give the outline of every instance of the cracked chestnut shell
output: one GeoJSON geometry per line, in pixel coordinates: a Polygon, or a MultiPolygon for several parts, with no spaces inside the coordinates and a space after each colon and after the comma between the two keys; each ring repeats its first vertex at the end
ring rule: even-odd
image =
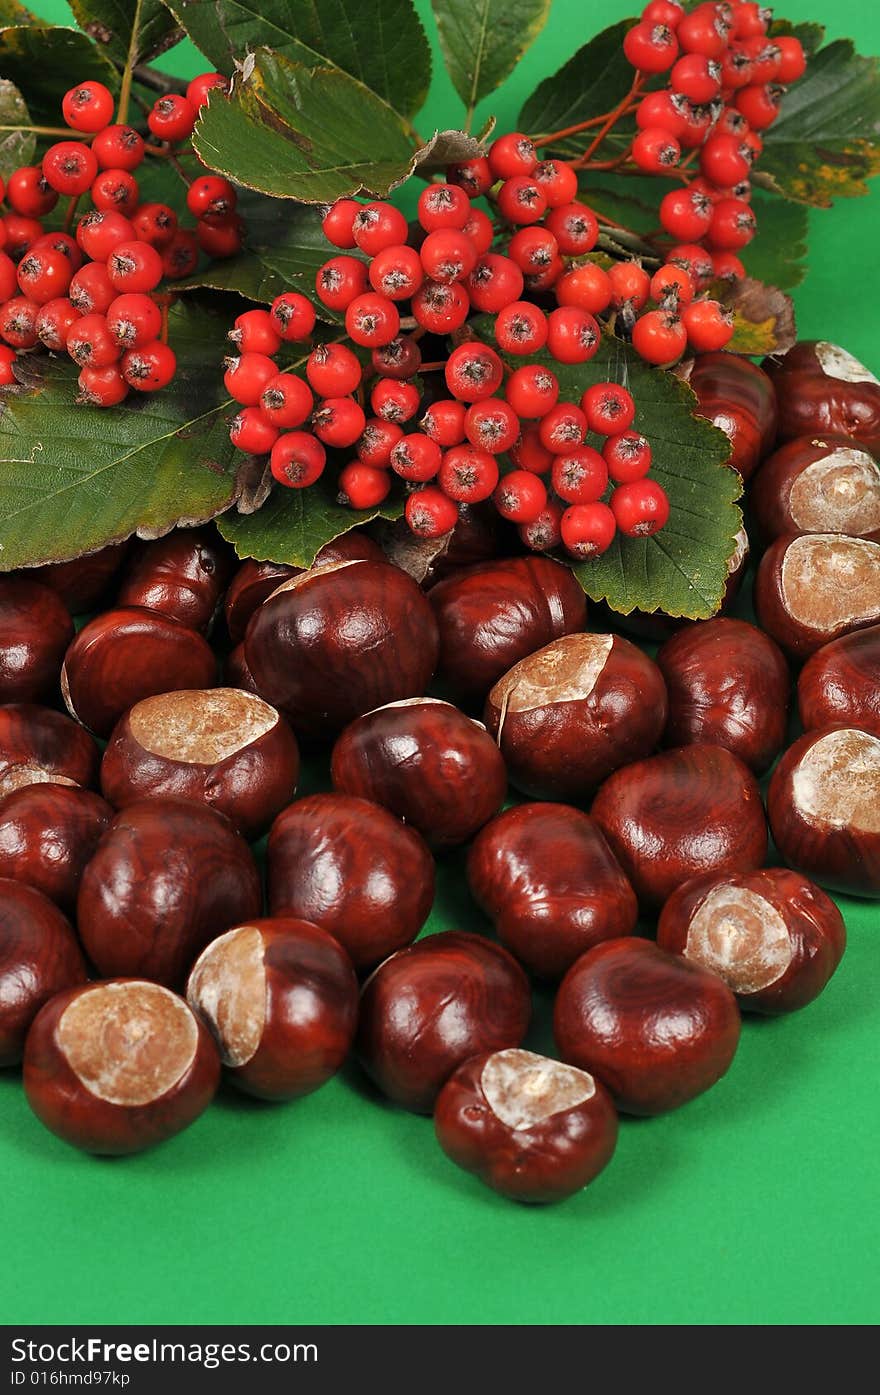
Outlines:
{"type": "Polygon", "coordinates": [[[334,937],[317,927],[297,918],[258,919],[229,931],[208,945],[194,965],[187,986],[187,998],[194,1012],[206,1022],[214,1037],[229,1081],[244,1092],[265,1100],[291,1100],[316,1090],[339,1071],[353,1042],[358,1010],[358,983],[349,957],[334,937]]]}
{"type": "Polygon", "coordinates": [[[183,799],[157,798],[137,803],[116,816],[82,875],[77,906],[78,930],[87,953],[102,976],[141,976],[170,987],[182,986],[193,962],[206,944],[220,933],[261,913],[262,895],[258,870],[249,846],[222,814],[183,799]]]}
{"type": "Polygon", "coordinates": [[[290,715],[297,731],[312,736],[332,736],[356,717],[387,702],[424,694],[433,673],[437,656],[437,630],[430,606],[416,583],[406,573],[386,562],[351,561],[314,568],[282,584],[255,612],[247,629],[244,655],[260,694],[290,715]]]}
{"type": "Polygon", "coordinates": [[[210,627],[235,566],[234,553],[213,528],[179,529],[157,540],[138,544],[127,563],[116,601],[118,608],[135,606],[157,611],[194,629],[205,631],[210,627]]]}
{"type": "Polygon", "coordinates": [[[571,968],[559,987],[554,1010],[554,1037],[564,1060],[594,1075],[607,1087],[618,1109],[631,1115],[652,1116],[680,1107],[711,1087],[725,1074],[735,1055],[740,1033],[740,1018],[735,996],[719,976],[644,939],[634,937],[603,943],[583,955],[571,968]]]}
{"type": "Polygon", "coordinates": [[[31,704],[10,704],[0,707],[0,796],[26,784],[55,782],[91,786],[97,784],[101,753],[93,738],[72,719],[51,709],[31,704]]]}
{"type": "Polygon", "coordinates": [[[68,914],[75,910],[78,887],[85,866],[114,815],[113,809],[94,792],[75,786],[50,783],[25,785],[0,799],[0,878],[10,878],[36,888],[68,914]]]}
{"type": "Polygon", "coordinates": [[[773,445],[777,430],[777,400],[771,376],[748,359],[728,352],[713,352],[697,355],[687,381],[700,402],[697,412],[725,432],[731,442],[732,451],[729,463],[737,469],[744,480],[748,480],[773,445]]]}
{"type": "Polygon", "coordinates": [[[379,1089],[398,1105],[417,1113],[431,1113],[440,1090],[453,1071],[466,1060],[481,1053],[519,1045],[527,1029],[531,1011],[531,995],[526,974],[506,950],[476,935],[448,930],[431,936],[387,958],[366,982],[362,991],[356,1049],[361,1065],[379,1089]]]}
{"type": "Polygon", "coordinates": [[[755,627],[737,619],[719,618],[696,623],[668,639],[655,657],[666,683],[670,707],[663,741],[668,745],[711,744],[725,747],[761,775],[785,744],[791,675],[784,656],[773,640],[755,627]]]}
{"type": "Polygon", "coordinates": [[[880,451],[880,382],[855,357],[839,346],[827,341],[801,341],[783,355],[773,355],[764,361],[764,367],[775,386],[779,409],[778,435],[783,441],[802,436],[836,433],[861,442],[873,453],[880,451]]]}
{"type": "Polygon", "coordinates": [[[578,957],[598,942],[634,932],[638,913],[636,895],[593,818],[564,804],[536,803],[516,806],[495,817],[478,835],[468,855],[467,873],[470,890],[481,909],[492,919],[500,941],[533,976],[558,980],[578,957]]]}
{"type": "Polygon", "coordinates": [[[786,534],[778,538],[764,553],[756,575],[754,591],[755,610],[761,627],[792,657],[803,659],[839,636],[880,622],[880,544],[839,534],[811,534],[794,536],[786,534]]]}
{"type": "Polygon", "coordinates": [[[65,651],[74,634],[74,626],[68,610],[53,590],[39,582],[19,576],[0,577],[0,703],[38,703],[56,692],[65,651]]]}
{"type": "Polygon", "coordinates": [[[136,607],[108,611],[87,623],[74,638],[66,653],[61,675],[61,687],[66,707],[73,717],[104,739],[109,736],[120,717],[141,700],[156,694],[187,688],[209,688],[216,680],[217,665],[213,652],[204,637],[196,631],[160,613],[136,607]]]}
{"type": "Polygon", "coordinates": [[[32,576],[56,592],[72,615],[79,615],[94,610],[105,597],[125,558],[129,544],[122,542],[65,562],[46,565],[32,570],[32,576]]]}
{"type": "Polygon", "coordinates": [[[591,792],[616,768],[649,754],[657,745],[666,720],[667,704],[666,688],[660,670],[640,649],[620,636],[608,634],[576,634],[564,636],[520,661],[495,684],[487,698],[484,715],[488,732],[496,738],[513,784],[534,798],[569,800],[591,792]]]}
{"type": "Polygon", "coordinates": [[[0,1068],[16,1065],[21,1059],[25,1038],[33,1020],[44,1004],[56,994],[87,979],[87,967],[71,925],[58,908],[39,891],[18,881],[0,877],[0,1068]]]}
{"type": "Polygon", "coordinates": [[[805,663],[798,680],[798,702],[802,725],[808,730],[832,725],[853,726],[880,736],[880,624],[841,637],[818,649],[805,663]]]}
{"type": "Polygon", "coordinates": [[[880,467],[869,452],[844,436],[826,434],[821,437],[811,436],[799,437],[783,445],[764,462],[751,484],[749,492],[750,509],[764,539],[770,541],[785,533],[836,533],[876,540],[880,537],[880,467]]]}
{"type": "Polygon", "coordinates": [[[735,995],[742,1010],[771,1015],[787,1013],[805,1006],[820,994],[839,965],[846,946],[844,919],[831,899],[803,875],[783,868],[767,868],[739,874],[709,874],[695,878],[673,893],[662,910],[658,924],[657,945],[721,976],[735,995]]]}
{"type": "Polygon", "coordinates": [[[508,785],[503,758],[483,727],[450,704],[432,698],[416,698],[386,705],[356,719],[338,738],[333,750],[331,766],[333,785],[338,791],[375,801],[421,833],[431,847],[448,848],[467,841],[501,808],[508,785]]]}
{"type": "Polygon", "coordinates": [[[441,1148],[452,1161],[507,1198],[524,1203],[551,1203],[575,1194],[594,1179],[610,1161],[617,1142],[618,1118],[605,1088],[588,1073],[532,1052],[514,1048],[480,1055],[461,1064],[442,1088],[435,1109],[435,1131],[441,1148]]]}

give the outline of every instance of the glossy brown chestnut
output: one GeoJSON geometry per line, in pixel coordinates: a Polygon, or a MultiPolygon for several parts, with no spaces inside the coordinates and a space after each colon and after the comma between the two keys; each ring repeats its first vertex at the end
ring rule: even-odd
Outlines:
{"type": "Polygon", "coordinates": [[[249,841],[264,833],[275,816],[294,798],[299,771],[299,752],[294,734],[281,715],[261,698],[238,689],[218,688],[163,693],[138,702],[118,723],[105,751],[101,772],[102,793],[117,808],[125,808],[141,799],[170,796],[197,801],[226,815],[249,841]]]}
{"type": "Polygon", "coordinates": [[[72,615],[80,615],[94,610],[105,597],[112,581],[119,571],[127,553],[129,544],[126,542],[110,546],[66,562],[51,564],[33,569],[32,576],[56,592],[72,615]]]}
{"type": "Polygon", "coordinates": [[[118,607],[142,607],[160,612],[192,628],[205,631],[209,628],[235,566],[234,554],[213,528],[179,529],[155,541],[141,543],[134,550],[126,567],[117,597],[118,607]]]}
{"type": "Polygon", "coordinates": [[[508,1199],[528,1203],[550,1203],[577,1193],[601,1172],[613,1156],[618,1132],[617,1116],[606,1090],[587,1072],[531,1052],[514,1048],[480,1055],[462,1064],[442,1087],[435,1109],[435,1130],[440,1145],[451,1160],[508,1199]]]}
{"type": "Polygon", "coordinates": [[[119,979],[77,987],[57,995],[41,1011],[28,1034],[24,1057],[24,1088],[31,1110],[49,1130],[74,1147],[93,1154],[122,1155],[136,1153],[176,1135],[195,1121],[213,1099],[220,1081],[220,1062],[211,1034],[180,997],[157,984],[135,979],[119,979]]]}
{"type": "Polygon", "coordinates": [[[837,533],[876,540],[880,537],[880,467],[869,452],[853,443],[848,437],[827,434],[821,437],[811,436],[797,438],[782,446],[765,460],[750,486],[749,501],[752,514],[764,539],[770,541],[784,533],[837,533]]]}
{"type": "Polygon", "coordinates": [[[558,980],[581,954],[602,940],[624,936],[634,931],[638,913],[636,895],[593,818],[576,809],[555,802],[518,805],[497,816],[478,835],[468,855],[467,873],[470,890],[483,911],[491,917],[501,942],[532,975],[558,980]]]}
{"type": "Polygon", "coordinates": [[[0,796],[27,783],[45,783],[54,781],[91,786],[97,784],[101,753],[93,738],[79,725],[67,716],[47,708],[29,704],[10,704],[0,707],[0,796]]]}
{"type": "Polygon", "coordinates": [[[281,585],[253,614],[245,640],[245,659],[262,696],[290,715],[298,732],[316,736],[333,735],[357,716],[387,702],[424,694],[434,670],[437,656],[437,631],[430,606],[415,581],[400,569],[387,563],[352,561],[317,567],[281,585]]]}
{"type": "Polygon", "coordinates": [[[719,618],[694,624],[668,639],[655,657],[667,685],[669,710],[664,739],[666,745],[714,744],[730,750],[759,775],[767,769],[785,742],[791,677],[785,657],[772,639],[752,625],[737,619],[719,618]]]}
{"type": "Polygon", "coordinates": [[[246,692],[257,693],[255,681],[247,665],[244,650],[244,644],[240,643],[233,648],[227,656],[224,667],[224,674],[227,686],[241,689],[246,692]]]}
{"type": "Polygon", "coordinates": [[[328,931],[343,945],[358,970],[370,969],[385,957],[413,941],[429,915],[434,897],[434,862],[421,836],[375,803],[344,794],[318,794],[297,801],[277,817],[270,832],[267,851],[269,908],[272,916],[287,915],[306,920],[328,931]]]}
{"type": "Polygon", "coordinates": [[[531,996],[525,972],[503,948],[476,935],[448,930],[428,937],[386,959],[366,982],[362,991],[356,1050],[363,1068],[382,1092],[400,1106],[418,1113],[431,1113],[441,1088],[454,1070],[472,1056],[521,1044],[531,1014],[531,996]]]}
{"type": "Polygon", "coordinates": [[[687,381],[700,402],[697,412],[722,430],[731,439],[732,451],[729,463],[737,469],[744,480],[748,480],[773,445],[777,428],[777,402],[773,384],[768,374],[748,359],[726,352],[715,352],[697,355],[687,381]]]}
{"type": "Polygon", "coordinates": [[[819,995],[840,963],[847,942],[843,918],[832,900],[804,876],[782,868],[768,868],[740,874],[709,874],[695,878],[673,893],[662,910],[658,924],[657,945],[721,976],[736,996],[742,1010],[774,1015],[800,1009],[819,995]]]}
{"type": "Polygon", "coordinates": [[[177,689],[210,687],[216,679],[217,664],[213,652],[204,637],[194,630],[155,611],[132,607],[104,612],[83,627],[68,648],[61,673],[61,687],[66,707],[73,717],[101,737],[108,737],[119,718],[141,699],[177,689]]]}
{"type": "Polygon", "coordinates": [[[757,780],[743,762],[722,747],[708,745],[694,745],[669,751],[614,772],[599,790],[591,810],[644,907],[659,907],[681,883],[703,872],[749,871],[762,865],[767,854],[767,826],[757,780]]]}
{"type": "Polygon", "coordinates": [[[331,769],[335,789],[376,802],[419,831],[433,848],[447,848],[467,841],[501,808],[507,789],[506,768],[497,747],[483,727],[449,704],[432,698],[416,698],[388,704],[360,717],[342,732],[333,749],[331,769]]]}
{"type": "Polygon", "coordinates": [[[653,1116],[681,1106],[713,1086],[723,1076],[732,1062],[739,1040],[740,1018],[734,995],[719,976],[644,939],[634,937],[604,943],[587,952],[571,968],[559,987],[554,1010],[554,1036],[563,1059],[595,1075],[607,1087],[618,1109],[631,1115],[653,1116]]]}
{"type": "Polygon", "coordinates": [[[784,355],[774,355],[764,361],[764,367],[775,386],[779,408],[778,433],[782,441],[804,436],[838,433],[861,442],[872,452],[880,451],[880,383],[860,362],[840,346],[824,341],[801,341],[784,355]]]}
{"type": "Polygon", "coordinates": [[[754,602],[759,624],[794,658],[805,658],[826,643],[852,631],[880,622],[880,544],[839,534],[813,534],[794,536],[785,534],[778,538],[762,556],[755,580],[754,602]]]}
{"type": "Polygon", "coordinates": [[[34,1018],[43,1005],[56,994],[88,979],[86,964],[71,926],[55,905],[35,888],[0,877],[0,1068],[16,1065],[21,1059],[27,1033],[34,1018]]]}
{"type": "Polygon", "coordinates": [[[0,878],[12,878],[39,890],[67,913],[73,914],[82,872],[114,814],[112,808],[96,794],[77,786],[50,783],[26,785],[0,799],[0,878]]]}
{"type": "Polygon", "coordinates": [[[787,750],[774,770],[768,792],[768,810],[773,838],[784,860],[824,886],[858,896],[880,898],[880,737],[848,726],[807,732],[787,750]]]}
{"type": "Polygon", "coordinates": [[[138,803],[116,816],[82,875],[78,900],[78,929],[87,953],[102,976],[138,975],[172,987],[182,986],[197,955],[216,935],[261,913],[262,901],[259,873],[249,847],[224,816],[198,804],[179,799],[159,798],[138,803]]]}
{"type": "Polygon", "coordinates": [[[880,736],[880,624],[841,637],[824,646],[809,658],[801,671],[798,682],[798,697],[801,722],[806,730],[833,725],[853,726],[880,736]]]}
{"type": "Polygon", "coordinates": [[[187,997],[194,1012],[204,1020],[214,1036],[228,1079],[244,1092],[267,1100],[289,1100],[312,1092],[332,1077],[343,1063],[352,1045],[358,1013],[358,984],[350,959],[336,939],[314,925],[292,918],[262,919],[231,930],[211,943],[195,963],[188,982],[187,997]]]}
{"type": "Polygon", "coordinates": [[[484,717],[488,732],[496,738],[513,784],[535,798],[574,800],[594,790],[614,769],[652,753],[667,721],[667,696],[662,674],[652,660],[628,640],[612,634],[577,634],[562,637],[520,661],[494,685],[486,701],[484,717]]]}
{"type": "Polygon", "coordinates": [[[481,704],[492,686],[517,662],[560,636],[583,630],[587,612],[585,593],[569,568],[544,557],[526,557],[486,563],[458,572],[431,588],[429,595],[440,631],[439,679],[458,701],[481,704]]]}
{"type": "Polygon", "coordinates": [[[74,634],[74,627],[69,613],[54,591],[42,583],[20,576],[0,577],[0,703],[34,703],[50,697],[56,692],[65,651],[74,634]]]}

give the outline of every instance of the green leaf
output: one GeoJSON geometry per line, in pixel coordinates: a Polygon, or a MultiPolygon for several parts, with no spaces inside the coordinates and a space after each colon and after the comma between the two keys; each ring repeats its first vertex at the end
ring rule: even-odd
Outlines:
{"type": "MultiPolygon", "coordinates": [[[[623,20],[603,31],[579,49],[571,59],[553,75],[544,80],[523,106],[518,119],[517,128],[534,136],[545,136],[609,112],[624,99],[633,82],[633,70],[623,54],[623,39],[633,20],[623,20]]],[[[595,136],[595,129],[555,141],[548,149],[568,159],[582,154],[595,136]]],[[[616,154],[630,143],[634,127],[632,118],[628,117],[619,122],[602,144],[603,156],[616,154]]]]}
{"type": "Polygon", "coordinates": [[[332,481],[323,476],[316,484],[306,489],[292,489],[276,486],[266,502],[258,511],[247,515],[230,512],[217,521],[220,531],[242,558],[252,557],[302,567],[310,566],[321,547],[342,534],[375,518],[394,519],[403,516],[404,498],[391,497],[375,509],[357,512],[337,502],[332,481]]]}
{"type": "Polygon", "coordinates": [[[45,357],[22,359],[18,364],[33,375],[23,388],[0,393],[0,569],[70,558],[137,533],[153,537],[179,523],[207,521],[236,502],[246,487],[250,459],[235,451],[229,440],[227,420],[234,408],[224,393],[220,367],[228,324],[228,310],[181,302],[170,311],[170,340],[178,356],[178,373],[170,386],[157,394],[134,394],[124,405],[106,410],[75,405],[77,368],[66,360],[45,357]]]}
{"type": "Polygon", "coordinates": [[[27,94],[27,105],[32,118],[39,125],[57,126],[61,125],[61,100],[73,81],[98,80],[115,93],[119,87],[119,78],[115,68],[84,33],[72,28],[40,25],[0,29],[0,73],[27,94]]]}
{"type": "Polygon", "coordinates": [[[825,36],[825,27],[821,24],[810,22],[796,24],[784,19],[771,21],[768,31],[769,37],[776,37],[782,35],[790,35],[799,39],[805,52],[808,56],[814,53],[820,48],[825,36]]]}
{"type": "Polygon", "coordinates": [[[446,66],[455,88],[468,110],[472,111],[479,101],[506,79],[543,27],[550,12],[550,0],[431,0],[438,28],[440,43],[446,66]]]}
{"type": "Polygon", "coordinates": [[[5,181],[18,167],[33,163],[36,146],[36,138],[29,130],[31,119],[23,98],[13,83],[4,78],[0,78],[0,177],[5,181]]]}
{"type": "Polygon", "coordinates": [[[245,53],[265,46],[304,66],[333,68],[342,71],[383,98],[390,107],[411,117],[424,103],[430,81],[431,59],[426,35],[411,0],[258,0],[168,0],[170,9],[198,47],[220,71],[230,75],[245,53]]]}
{"type": "Polygon", "coordinates": [[[806,206],[783,198],[756,193],[752,201],[757,216],[758,233],[752,243],[738,254],[750,276],[782,290],[789,290],[800,284],[806,273],[808,214],[806,206]]]}
{"type": "Polygon", "coordinates": [[[311,203],[324,203],[360,191],[383,196],[412,173],[415,150],[401,117],[374,94],[339,70],[309,69],[267,50],[261,50],[246,78],[241,79],[232,98],[211,98],[194,131],[194,147],[207,164],[246,186],[271,195],[311,203]]]}
{"type": "Polygon", "coordinates": [[[790,199],[820,207],[830,207],[835,198],[867,194],[866,179],[880,173],[880,59],[858,56],[850,40],[840,40],[823,48],[810,58],[806,74],[786,91],[777,121],[764,133],[764,151],[753,177],[755,184],[781,192],[790,199]]]}
{"type": "Polygon", "coordinates": [[[182,33],[174,18],[161,0],[69,0],[70,6],[79,25],[115,62],[125,65],[131,51],[135,63],[149,59],[163,52],[181,39],[182,33]]]}

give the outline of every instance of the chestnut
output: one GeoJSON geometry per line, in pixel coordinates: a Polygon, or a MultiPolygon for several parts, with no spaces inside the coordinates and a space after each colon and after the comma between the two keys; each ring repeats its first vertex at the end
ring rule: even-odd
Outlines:
{"type": "Polygon", "coordinates": [[[526,974],[506,950],[478,935],[447,930],[430,936],[386,959],[366,982],[362,991],[356,1049],[362,1067],[381,1091],[397,1104],[416,1113],[431,1113],[440,1090],[453,1071],[466,1060],[481,1053],[520,1045],[528,1027],[531,1011],[531,995],[526,974]]]}
{"type": "Polygon", "coordinates": [[[249,841],[259,836],[294,796],[299,772],[299,752],[294,734],[277,711],[258,696],[231,687],[161,693],[135,704],[118,723],[105,751],[101,771],[102,792],[112,805],[122,809],[144,798],[171,796],[200,802],[225,814],[249,841]]]}
{"type": "Polygon", "coordinates": [[[875,376],[850,353],[837,345],[826,341],[801,341],[783,355],[773,355],[764,361],[764,367],[774,384],[778,401],[778,434],[782,441],[804,436],[837,433],[861,442],[873,453],[880,451],[880,384],[875,376]]]}
{"type": "Polygon", "coordinates": [[[215,1038],[229,1081],[244,1092],[269,1101],[291,1100],[316,1090],[337,1072],[352,1046],[358,1011],[358,984],[350,959],[336,939],[312,924],[293,918],[261,919],[230,930],[207,946],[193,967],[187,987],[187,998],[194,1012],[203,1019],[215,1038]]]}
{"type": "Polygon", "coordinates": [[[247,692],[256,693],[256,684],[246,662],[243,643],[239,643],[227,655],[224,667],[224,674],[227,686],[237,688],[247,692]]]}
{"type": "Polygon", "coordinates": [[[0,800],[0,878],[11,878],[36,888],[67,913],[74,913],[81,874],[114,815],[110,806],[95,793],[76,786],[52,783],[44,785],[31,784],[10,793],[0,800]]]}
{"type": "Polygon", "coordinates": [[[343,945],[358,970],[368,969],[415,938],[430,913],[434,894],[435,864],[421,836],[383,808],[358,797],[342,794],[317,794],[298,801],[278,815],[270,831],[267,850],[269,908],[272,916],[287,915],[309,921],[328,931],[343,945]]]}
{"type": "Polygon", "coordinates": [[[61,674],[62,696],[71,715],[103,739],[109,736],[119,718],[140,699],[171,690],[212,686],[216,678],[216,658],[204,637],[192,629],[159,613],[136,607],[108,611],[94,618],[81,629],[67,650],[61,674]]]}
{"type": "Polygon", "coordinates": [[[800,1009],[819,995],[840,963],[847,942],[844,921],[833,901],[805,877],[786,868],[767,868],[745,873],[707,874],[693,879],[674,892],[660,912],[656,942],[662,948],[721,976],[735,995],[742,1010],[775,1015],[800,1009]]]}
{"type": "Polygon", "coordinates": [[[78,897],[78,931],[88,955],[102,976],[142,976],[171,987],[182,986],[197,955],[216,935],[261,913],[262,899],[258,869],[248,845],[221,813],[184,799],[156,798],[137,803],[116,816],[84,871],[78,897]]]}
{"type": "Polygon", "coordinates": [[[17,1065],[21,1059],[26,1035],[34,1018],[44,1003],[63,990],[86,981],[88,976],[85,961],[71,926],[59,909],[35,888],[0,876],[0,1068],[17,1065]]]}
{"type": "Polygon", "coordinates": [[[517,662],[560,636],[583,630],[588,608],[583,590],[570,568],[550,559],[536,556],[484,563],[456,573],[432,587],[428,595],[439,627],[440,644],[438,676],[447,691],[460,702],[482,704],[490,688],[517,662]]]}
{"type": "Polygon", "coordinates": [[[522,1049],[512,1048],[478,1055],[462,1064],[442,1087],[435,1109],[435,1131],[442,1149],[453,1162],[508,1199],[528,1203],[550,1203],[577,1193],[597,1176],[611,1160],[617,1141],[618,1119],[607,1092],[588,1072],[522,1049]]]}
{"type": "Polygon", "coordinates": [[[205,631],[209,628],[235,566],[234,553],[211,526],[197,529],[178,529],[156,540],[142,543],[134,550],[125,570],[116,601],[118,607],[140,607],[157,611],[194,629],[205,631]]]}
{"type": "Polygon", "coordinates": [[[853,726],[880,736],[880,624],[842,636],[819,649],[805,663],[798,680],[798,697],[801,722],[806,730],[832,725],[853,726]]]}
{"type": "Polygon", "coordinates": [[[39,582],[19,576],[0,577],[0,703],[34,703],[50,697],[57,689],[64,653],[74,634],[73,622],[68,611],[54,591],[39,582]]]}
{"type": "Polygon", "coordinates": [[[0,707],[0,795],[29,783],[60,782],[91,786],[97,783],[101,755],[97,744],[81,726],[67,716],[47,708],[29,704],[11,704],[0,707]]]}
{"type": "Polygon", "coordinates": [[[722,978],[688,959],[668,953],[649,940],[633,937],[608,941],[587,952],[573,965],[559,987],[554,1009],[554,1037],[564,1060],[594,1075],[607,1087],[619,1111],[649,1117],[680,1107],[714,1085],[726,1072],[735,1055],[740,1033],[740,1017],[734,995],[722,978]]]}
{"type": "Polygon", "coordinates": [[[376,802],[419,831],[432,848],[444,849],[467,841],[502,807],[508,784],[503,758],[483,727],[446,702],[430,698],[415,698],[385,705],[360,717],[343,731],[333,748],[331,770],[336,790],[376,802]]]}
{"type": "Polygon", "coordinates": [[[627,639],[611,634],[571,634],[558,639],[520,661],[495,684],[487,698],[484,716],[487,729],[497,740],[512,782],[523,792],[539,799],[576,799],[594,790],[614,769],[649,754],[655,748],[666,722],[667,698],[663,678],[655,663],[627,639]]]}
{"type": "Polygon", "coordinates": [[[124,541],[61,563],[50,564],[33,569],[32,576],[56,592],[73,616],[94,611],[106,595],[111,583],[119,571],[127,553],[129,544],[124,541]]]}
{"type": "Polygon", "coordinates": [[[23,1075],[26,1098],[35,1115],[53,1133],[76,1148],[99,1155],[124,1155],[138,1152],[178,1134],[200,1116],[217,1093],[221,1064],[211,1035],[182,999],[157,983],[125,978],[75,987],[54,997],[39,1013],[29,1033],[25,1047],[23,1075]]]}
{"type": "Polygon", "coordinates": [[[246,559],[236,571],[225,595],[224,610],[228,633],[234,647],[243,641],[248,623],[254,612],[281,583],[301,573],[302,569],[269,561],[246,559]]]}
{"type": "Polygon", "coordinates": [[[713,744],[730,750],[758,774],[765,772],[785,742],[791,676],[784,656],[772,639],[752,625],[738,619],[718,618],[697,623],[670,637],[657,653],[656,662],[665,680],[670,704],[664,739],[666,745],[713,744]]]}
{"type": "Polygon", "coordinates": [[[668,751],[633,764],[612,774],[599,790],[591,811],[644,907],[659,907],[682,882],[703,872],[748,871],[763,865],[768,842],[766,819],[756,778],[740,759],[717,745],[693,745],[668,751]]]}
{"type": "Polygon", "coordinates": [[[731,442],[730,464],[735,467],[744,480],[748,480],[773,445],[777,428],[777,400],[771,377],[748,359],[728,352],[711,352],[697,355],[689,372],[688,381],[698,400],[697,412],[725,432],[731,442]]]}
{"type": "Polygon", "coordinates": [[[880,543],[834,534],[810,534],[794,536],[787,534],[780,536],[763,555],[755,578],[754,601],[759,624],[793,657],[802,659],[838,636],[880,622],[880,543]]]}
{"type": "Polygon", "coordinates": [[[753,517],[763,537],[770,542],[783,533],[837,533],[880,540],[880,467],[871,455],[846,437],[827,434],[820,438],[809,436],[796,438],[783,445],[765,461],[750,486],[749,501],[753,517]]]}
{"type": "Polygon", "coordinates": [[[774,770],[768,792],[768,810],[773,838],[784,860],[824,886],[857,896],[880,897],[880,736],[848,726],[807,732],[787,750],[774,770]]]}
{"type": "Polygon", "coordinates": [[[518,539],[512,525],[504,523],[491,500],[475,505],[460,505],[458,520],[451,531],[438,539],[421,539],[413,534],[403,518],[381,526],[381,538],[386,557],[411,575],[426,589],[443,579],[466,568],[498,557],[501,551],[514,552],[518,550],[518,539]],[[510,531],[510,546],[501,547],[504,530],[510,531]]]}
{"type": "Polygon", "coordinates": [[[479,906],[493,921],[499,940],[533,976],[558,980],[581,954],[600,941],[630,934],[635,929],[638,911],[636,895],[593,818],[564,804],[536,803],[516,806],[497,816],[481,831],[470,850],[467,865],[468,885],[479,906]]]}
{"type": "Polygon", "coordinates": [[[359,715],[389,701],[423,694],[432,676],[437,658],[437,630],[429,604],[413,578],[387,562],[352,561],[316,567],[280,585],[252,616],[245,639],[245,659],[261,695],[290,714],[297,731],[312,736],[332,736],[359,715]]]}

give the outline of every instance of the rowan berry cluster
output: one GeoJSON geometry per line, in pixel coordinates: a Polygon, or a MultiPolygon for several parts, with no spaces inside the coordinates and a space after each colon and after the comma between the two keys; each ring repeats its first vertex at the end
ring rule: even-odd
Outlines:
{"type": "Polygon", "coordinates": [[[130,391],[153,392],[170,383],[176,368],[175,354],[166,342],[163,297],[155,294],[161,280],[178,280],[196,270],[200,250],[213,258],[229,256],[240,250],[243,224],[235,210],[236,192],[226,179],[206,173],[190,183],[186,204],[196,220],[194,229],[180,228],[176,212],[164,203],[142,202],[135,172],[151,149],[159,155],[190,136],[200,108],[212,88],[227,86],[221,74],[206,72],[189,83],[186,96],[171,93],[157,99],[146,120],[150,133],[164,146],[150,147],[133,127],[114,121],[114,98],[102,83],[87,80],[69,89],[61,104],[65,123],[81,138],[52,143],[38,164],[17,168],[0,191],[6,205],[0,224],[0,386],[14,383],[13,364],[19,352],[44,347],[54,352],[66,351],[79,367],[80,401],[105,408],[123,401],[130,391]],[[46,230],[60,198],[68,201],[64,227],[46,230]],[[88,194],[93,208],[75,219],[79,199],[88,194]]]}

